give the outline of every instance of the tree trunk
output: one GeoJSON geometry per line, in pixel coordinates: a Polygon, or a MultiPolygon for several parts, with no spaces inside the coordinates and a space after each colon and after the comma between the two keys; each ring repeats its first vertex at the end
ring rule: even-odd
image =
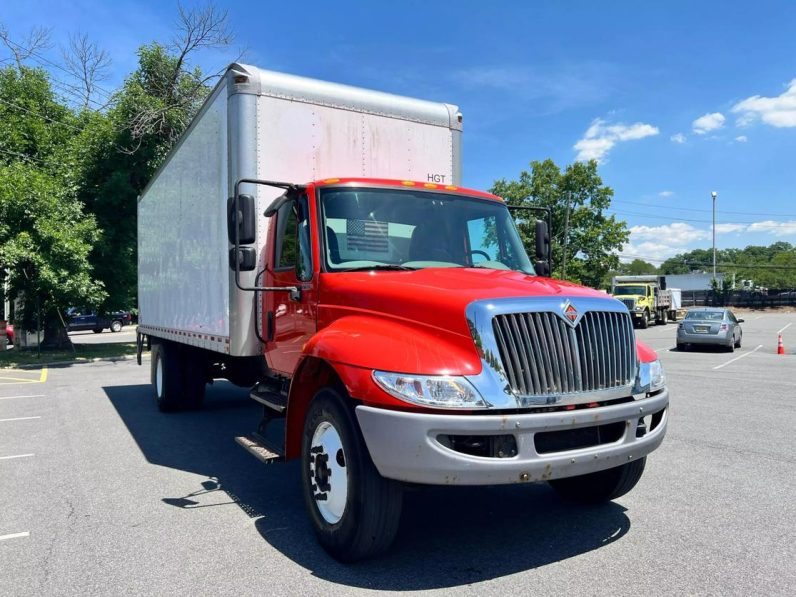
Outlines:
{"type": "Polygon", "coordinates": [[[44,349],[73,349],[71,340],[57,313],[50,313],[45,317],[44,328],[44,334],[41,346],[44,349]]]}

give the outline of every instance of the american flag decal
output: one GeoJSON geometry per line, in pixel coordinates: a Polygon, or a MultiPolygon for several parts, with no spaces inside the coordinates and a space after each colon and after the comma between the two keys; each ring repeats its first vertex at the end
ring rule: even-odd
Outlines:
{"type": "Polygon", "coordinates": [[[347,220],[346,228],[347,240],[347,250],[362,250],[378,252],[388,252],[388,223],[369,220],[347,220]]]}

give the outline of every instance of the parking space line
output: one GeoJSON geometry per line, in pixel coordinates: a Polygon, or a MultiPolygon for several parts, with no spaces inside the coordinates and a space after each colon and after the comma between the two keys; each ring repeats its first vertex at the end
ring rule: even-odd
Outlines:
{"type": "Polygon", "coordinates": [[[0,541],[5,540],[17,538],[20,538],[29,537],[29,532],[18,532],[20,533],[16,533],[4,535],[0,535],[0,541]]]}
{"type": "MultiPolygon", "coordinates": [[[[0,370],[0,385],[16,385],[24,383],[32,384],[33,383],[45,383],[48,376],[48,369],[45,365],[40,371],[39,379],[32,378],[11,376],[4,375],[2,370],[0,370]]],[[[15,374],[22,373],[25,371],[10,369],[9,372],[15,374]]]]}
{"type": "Polygon", "coordinates": [[[785,330],[793,324],[791,323],[789,323],[786,325],[777,332],[779,334],[783,332],[785,330]]]}
{"type": "Polygon", "coordinates": [[[30,420],[39,419],[42,417],[40,416],[31,416],[27,417],[21,417],[4,419],[0,419],[0,423],[5,422],[10,422],[19,421],[30,420]]]}
{"type": "Polygon", "coordinates": [[[28,398],[32,398],[43,397],[46,395],[20,395],[18,396],[4,396],[0,397],[0,400],[17,399],[28,398]]]}
{"type": "Polygon", "coordinates": [[[764,346],[761,344],[749,352],[734,358],[724,363],[713,368],[714,370],[723,368],[728,365],[757,351],[764,346]]]}
{"type": "Polygon", "coordinates": [[[0,456],[0,460],[5,460],[16,459],[20,458],[33,457],[34,456],[33,452],[28,454],[24,454],[7,456],[0,456]]]}

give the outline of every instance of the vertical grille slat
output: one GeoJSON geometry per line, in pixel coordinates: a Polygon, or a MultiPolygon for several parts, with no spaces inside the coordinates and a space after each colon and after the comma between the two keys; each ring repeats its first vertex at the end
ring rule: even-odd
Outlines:
{"type": "Polygon", "coordinates": [[[536,312],[501,314],[493,317],[493,328],[501,360],[512,391],[518,395],[543,396],[585,392],[629,386],[635,373],[635,342],[629,314],[624,312],[590,311],[584,314],[574,328],[554,312],[536,312]]]}

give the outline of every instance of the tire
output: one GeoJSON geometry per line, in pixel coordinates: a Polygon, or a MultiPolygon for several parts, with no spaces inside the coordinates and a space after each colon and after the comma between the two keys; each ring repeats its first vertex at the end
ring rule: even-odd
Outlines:
{"type": "Polygon", "coordinates": [[[95,328],[91,331],[96,334],[102,333],[103,329],[101,328],[95,328]]]}
{"type": "Polygon", "coordinates": [[[641,329],[647,329],[649,325],[649,312],[645,310],[639,325],[641,329]]]}
{"type": "Polygon", "coordinates": [[[678,343],[676,346],[677,351],[682,352],[686,352],[687,350],[687,344],[682,343],[678,343]]]}
{"type": "Polygon", "coordinates": [[[725,347],[727,352],[733,353],[735,349],[735,344],[734,340],[732,341],[731,341],[729,345],[725,347]]]}
{"type": "Polygon", "coordinates": [[[615,499],[624,495],[634,488],[642,476],[645,467],[646,457],[617,467],[594,473],[573,477],[549,481],[549,483],[561,497],[569,501],[584,504],[595,504],[615,499]]]}
{"type": "Polygon", "coordinates": [[[123,326],[122,322],[118,320],[115,320],[111,322],[110,327],[111,332],[117,333],[117,332],[121,331],[123,326]]]}
{"type": "Polygon", "coordinates": [[[667,311],[663,310],[664,311],[660,311],[660,314],[656,321],[657,325],[666,325],[668,322],[667,311]]]}
{"type": "Polygon", "coordinates": [[[399,526],[402,502],[402,489],[399,483],[381,477],[372,462],[348,403],[349,398],[330,386],[322,389],[314,396],[306,416],[302,440],[301,461],[302,488],[306,507],[319,542],[330,555],[341,562],[352,562],[374,556],[387,550],[392,543],[399,526]]]}
{"type": "Polygon", "coordinates": [[[183,371],[180,345],[168,342],[152,344],[151,371],[151,381],[153,389],[153,393],[158,409],[163,412],[173,412],[179,410],[183,404],[183,371]]]}
{"type": "Polygon", "coordinates": [[[735,348],[741,348],[742,344],[742,335],[739,335],[737,342],[735,344],[735,348]]]}

